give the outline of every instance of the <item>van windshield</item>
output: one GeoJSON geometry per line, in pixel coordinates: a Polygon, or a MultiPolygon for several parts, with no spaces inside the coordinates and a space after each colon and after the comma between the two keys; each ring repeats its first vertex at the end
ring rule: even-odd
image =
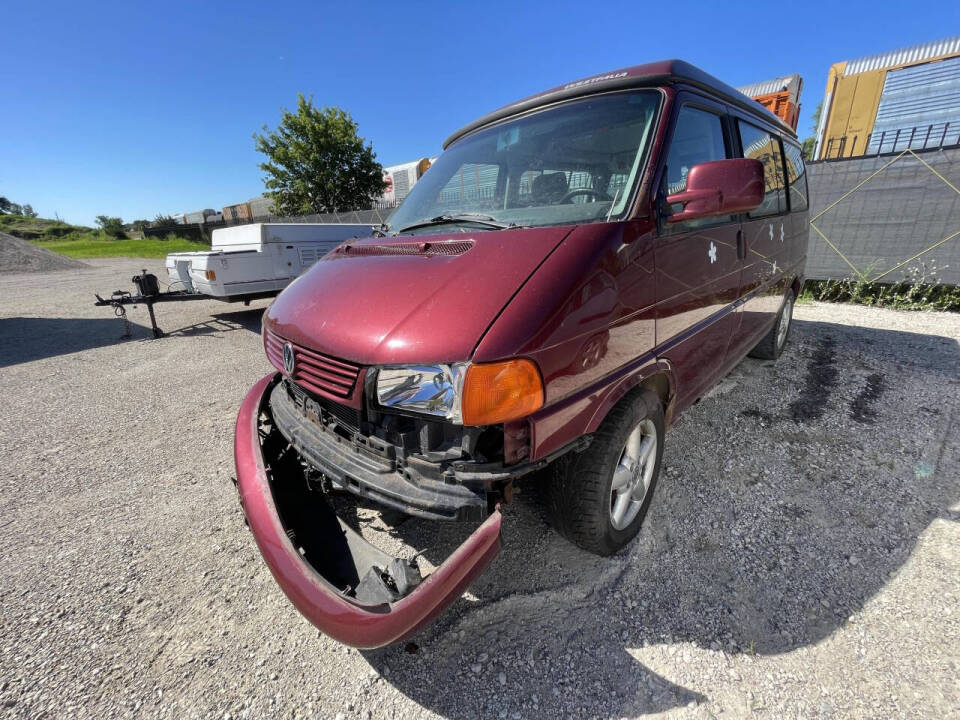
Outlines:
{"type": "Polygon", "coordinates": [[[564,104],[482,130],[452,144],[427,171],[389,220],[389,232],[431,233],[448,232],[456,225],[473,230],[515,225],[522,226],[570,224],[618,219],[626,213],[632,192],[642,168],[661,97],[659,91],[644,91],[597,96],[564,104]]]}

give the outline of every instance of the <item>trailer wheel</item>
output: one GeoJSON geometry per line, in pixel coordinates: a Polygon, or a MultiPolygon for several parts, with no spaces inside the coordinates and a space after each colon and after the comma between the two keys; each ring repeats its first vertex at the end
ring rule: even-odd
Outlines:
{"type": "Polygon", "coordinates": [[[612,555],[629,543],[637,534],[644,520],[654,493],[662,459],[664,430],[664,413],[659,397],[648,389],[630,394],[611,410],[595,434],[592,443],[586,450],[555,463],[549,489],[548,504],[554,526],[561,535],[582,548],[602,556],[612,555]]]}

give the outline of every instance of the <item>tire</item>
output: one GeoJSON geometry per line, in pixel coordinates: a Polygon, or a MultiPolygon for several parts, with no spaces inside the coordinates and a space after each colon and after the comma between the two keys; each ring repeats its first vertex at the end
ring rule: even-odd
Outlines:
{"type": "Polygon", "coordinates": [[[583,452],[561,458],[554,466],[548,494],[548,505],[553,524],[560,534],[583,549],[601,556],[612,555],[628,544],[637,534],[644,520],[654,493],[662,459],[664,432],[664,413],[659,397],[649,389],[630,393],[612,409],[597,430],[589,447],[583,452]],[[623,503],[619,527],[616,521],[617,500],[623,503]],[[648,450],[642,450],[649,437],[655,437],[655,446],[648,450]],[[614,490],[615,475],[622,488],[614,490]],[[634,432],[641,433],[639,442],[634,432]],[[633,448],[626,447],[629,439],[633,448]]]}
{"type": "Polygon", "coordinates": [[[781,354],[785,346],[792,328],[792,316],[795,300],[793,289],[788,288],[775,322],[768,333],[764,337],[749,353],[750,357],[769,360],[776,360],[781,354]]]}

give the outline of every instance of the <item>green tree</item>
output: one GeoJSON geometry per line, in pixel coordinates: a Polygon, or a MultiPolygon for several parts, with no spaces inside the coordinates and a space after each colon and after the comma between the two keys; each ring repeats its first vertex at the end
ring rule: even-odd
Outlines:
{"type": "Polygon", "coordinates": [[[0,196],[0,214],[9,213],[13,204],[9,199],[3,196],[0,196]]]}
{"type": "Polygon", "coordinates": [[[98,215],[95,220],[102,232],[113,237],[119,238],[125,235],[122,219],[118,217],[111,217],[103,215],[98,215]]]}
{"type": "Polygon", "coordinates": [[[29,204],[24,204],[22,207],[22,214],[27,217],[34,218],[38,216],[37,212],[33,210],[32,206],[29,204]]]}
{"type": "Polygon", "coordinates": [[[811,121],[811,128],[812,136],[805,138],[802,142],[802,149],[804,157],[807,161],[812,160],[816,142],[816,136],[823,108],[823,101],[821,100],[814,111],[811,121]]]}
{"type": "Polygon", "coordinates": [[[273,199],[276,214],[296,215],[360,209],[382,194],[386,188],[382,169],[370,144],[358,135],[356,124],[348,113],[336,107],[319,109],[313,105],[312,97],[308,99],[299,93],[296,113],[284,109],[279,126],[274,130],[263,127],[264,134],[254,133],[255,148],[268,158],[258,166],[265,172],[264,181],[268,196],[273,199]]]}
{"type": "Polygon", "coordinates": [[[132,222],[131,226],[134,230],[138,231],[142,231],[146,228],[150,226],[151,222],[145,219],[140,219],[132,222]]]}
{"type": "Polygon", "coordinates": [[[151,224],[155,226],[159,226],[172,225],[178,224],[176,219],[173,216],[161,214],[157,214],[154,221],[151,224]]]}

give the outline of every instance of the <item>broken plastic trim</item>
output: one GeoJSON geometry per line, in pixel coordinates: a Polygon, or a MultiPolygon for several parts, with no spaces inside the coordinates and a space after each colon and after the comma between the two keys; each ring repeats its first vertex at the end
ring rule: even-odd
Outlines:
{"type": "Polygon", "coordinates": [[[296,452],[292,450],[280,432],[262,413],[259,428],[261,451],[266,462],[268,478],[280,521],[287,537],[304,560],[343,595],[366,605],[394,602],[410,593],[423,579],[415,559],[407,560],[389,555],[369,543],[352,527],[335,513],[324,492],[311,483],[296,452]]]}
{"type": "Polygon", "coordinates": [[[262,555],[281,588],[301,613],[322,631],[341,642],[363,648],[374,648],[397,642],[411,635],[455,601],[500,550],[501,513],[497,509],[435,571],[418,583],[413,561],[395,558],[374,547],[340,519],[326,503],[296,504],[296,497],[303,491],[295,483],[285,484],[278,473],[274,482],[270,478],[283,462],[283,456],[272,457],[268,468],[263,451],[273,452],[269,445],[270,432],[261,433],[260,416],[266,408],[264,400],[280,376],[276,374],[262,378],[248,393],[238,415],[235,440],[238,491],[248,523],[262,555]]]}

